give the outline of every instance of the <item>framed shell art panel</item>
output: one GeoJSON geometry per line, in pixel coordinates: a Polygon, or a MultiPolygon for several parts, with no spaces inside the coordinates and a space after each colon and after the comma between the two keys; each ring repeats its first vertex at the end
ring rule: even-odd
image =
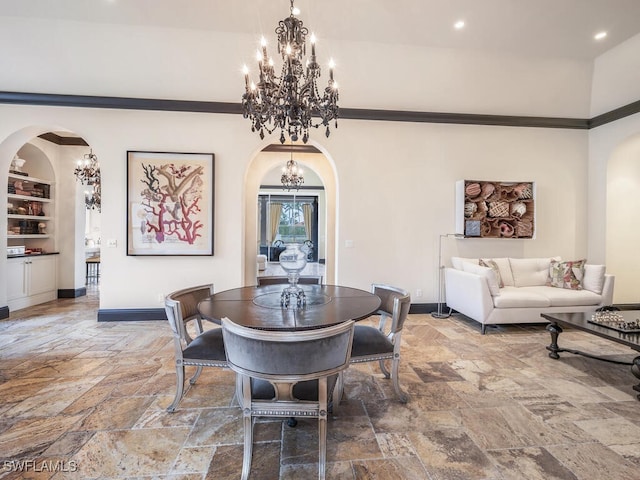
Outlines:
{"type": "Polygon", "coordinates": [[[535,182],[513,182],[470,180],[456,181],[456,233],[462,234],[466,237],[491,238],[511,238],[530,239],[535,238],[535,182]]]}
{"type": "Polygon", "coordinates": [[[210,153],[182,153],[127,151],[127,255],[213,255],[214,221],[214,155],[210,153]]]}

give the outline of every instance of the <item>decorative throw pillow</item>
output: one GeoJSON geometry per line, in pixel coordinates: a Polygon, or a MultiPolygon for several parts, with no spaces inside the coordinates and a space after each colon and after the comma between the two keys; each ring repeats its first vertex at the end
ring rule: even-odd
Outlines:
{"type": "Polygon", "coordinates": [[[547,286],[576,290],[582,290],[582,282],[584,275],[584,268],[586,261],[586,259],[576,261],[568,261],[562,262],[554,260],[551,260],[549,270],[549,278],[547,282],[547,286]]]}
{"type": "Polygon", "coordinates": [[[504,283],[501,276],[499,268],[497,264],[494,260],[490,259],[479,259],[479,265],[484,267],[488,267],[492,269],[495,273],[499,288],[503,288],[504,287],[504,283]]]}
{"type": "Polygon", "coordinates": [[[477,275],[485,278],[490,292],[491,296],[496,296],[500,295],[500,290],[496,275],[494,271],[489,267],[484,267],[477,264],[473,264],[466,261],[463,265],[463,271],[477,275]]]}

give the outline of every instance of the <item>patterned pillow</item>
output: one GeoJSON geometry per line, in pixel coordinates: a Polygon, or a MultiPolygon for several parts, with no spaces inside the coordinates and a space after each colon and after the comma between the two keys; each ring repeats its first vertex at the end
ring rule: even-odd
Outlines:
{"type": "Polygon", "coordinates": [[[488,267],[492,269],[495,273],[499,287],[499,288],[503,288],[504,287],[504,283],[501,276],[499,268],[497,264],[494,260],[489,259],[483,260],[484,259],[479,259],[479,265],[484,267],[488,267]]]}
{"type": "Polygon", "coordinates": [[[549,270],[549,278],[547,281],[547,286],[569,289],[576,290],[582,290],[582,282],[584,275],[584,267],[587,259],[581,259],[583,260],[560,262],[562,261],[551,260],[549,270]]]}

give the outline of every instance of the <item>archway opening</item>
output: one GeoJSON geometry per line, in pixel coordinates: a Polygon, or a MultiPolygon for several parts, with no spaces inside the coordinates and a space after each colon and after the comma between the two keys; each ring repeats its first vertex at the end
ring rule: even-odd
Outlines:
{"type": "Polygon", "coordinates": [[[319,271],[327,283],[335,283],[336,211],[336,181],[334,165],[326,153],[316,146],[300,145],[294,152],[294,158],[305,171],[305,181],[301,189],[288,191],[281,186],[280,177],[282,168],[290,157],[290,145],[267,145],[255,155],[248,167],[245,182],[245,258],[244,281],[245,285],[255,284],[257,275],[268,273],[278,274],[277,257],[281,243],[299,243],[310,242],[309,258],[309,274],[317,275],[319,271]],[[265,255],[272,269],[258,270],[257,255],[265,255]]]}
{"type": "Polygon", "coordinates": [[[90,151],[87,143],[77,134],[58,126],[30,126],[14,133],[0,142],[0,181],[7,185],[9,193],[0,199],[0,211],[6,211],[6,233],[0,243],[8,248],[16,247],[16,255],[3,258],[0,279],[0,301],[11,311],[61,297],[77,297],[85,294],[85,231],[86,213],[84,199],[85,187],[76,182],[73,172],[78,159],[90,151]],[[25,276],[24,288],[17,291],[15,277],[18,273],[25,276]],[[41,271],[33,272],[36,264],[49,264],[41,271]],[[24,248],[24,257],[20,256],[20,248],[24,248]],[[25,259],[24,265],[19,265],[21,257],[25,259]],[[10,266],[13,274],[6,273],[10,266]]]}

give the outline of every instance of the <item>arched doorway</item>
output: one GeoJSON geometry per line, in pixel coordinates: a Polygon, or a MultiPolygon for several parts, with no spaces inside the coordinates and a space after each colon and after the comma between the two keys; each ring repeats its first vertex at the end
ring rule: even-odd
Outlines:
{"type": "MultiPolygon", "coordinates": [[[[244,281],[245,285],[255,284],[257,275],[256,256],[260,249],[260,244],[264,239],[260,231],[260,215],[258,198],[261,192],[261,187],[276,182],[268,180],[273,177],[275,170],[279,171],[289,158],[288,145],[282,148],[272,147],[267,145],[254,156],[247,169],[245,180],[245,234],[244,281]]],[[[304,145],[305,151],[295,153],[295,159],[304,169],[316,174],[323,188],[323,211],[318,214],[322,218],[324,237],[318,239],[318,246],[324,256],[324,274],[326,283],[336,283],[336,220],[337,184],[334,165],[327,153],[319,145],[314,145],[310,148],[304,145]]],[[[304,190],[300,190],[297,194],[304,195],[304,190]]]]}
{"type": "MultiPolygon", "coordinates": [[[[59,126],[32,126],[20,130],[0,141],[0,181],[9,186],[35,184],[37,189],[46,188],[47,192],[42,195],[38,192],[9,193],[0,197],[0,211],[7,212],[5,234],[1,236],[0,244],[6,247],[23,245],[34,254],[49,253],[49,258],[55,256],[54,285],[45,296],[39,293],[44,287],[44,282],[39,281],[40,273],[31,276],[28,269],[33,269],[32,263],[26,262],[31,267],[24,267],[25,278],[35,280],[32,291],[25,289],[21,296],[33,297],[23,301],[14,287],[14,275],[10,279],[7,270],[10,265],[16,274],[21,270],[19,266],[13,265],[17,261],[4,256],[0,261],[0,305],[7,305],[13,310],[61,296],[83,296],[85,279],[84,246],[85,219],[84,188],[76,184],[73,173],[77,160],[90,149],[80,136],[59,126]],[[12,165],[16,154],[23,161],[22,171],[17,173],[12,165]],[[9,227],[15,224],[24,226],[26,230],[9,234],[9,227]],[[34,207],[33,216],[26,209],[26,205],[34,207]],[[42,203],[44,208],[35,210],[36,202],[42,203]],[[30,230],[35,224],[39,231],[30,230]]],[[[44,263],[42,255],[31,259],[44,263]]]]}
{"type": "Polygon", "coordinates": [[[637,220],[640,203],[640,150],[640,133],[628,138],[615,149],[607,164],[606,201],[606,262],[608,272],[615,274],[616,280],[614,295],[614,303],[620,304],[631,303],[640,303],[640,291],[636,286],[637,277],[636,273],[640,267],[640,257],[637,253],[638,238],[640,238],[640,224],[637,220]]]}

